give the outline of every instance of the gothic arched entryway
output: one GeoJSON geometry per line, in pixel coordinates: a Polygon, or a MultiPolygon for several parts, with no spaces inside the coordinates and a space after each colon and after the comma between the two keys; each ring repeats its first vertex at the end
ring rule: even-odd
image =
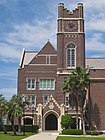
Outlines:
{"type": "Polygon", "coordinates": [[[58,130],[58,127],[57,129],[58,125],[58,121],[57,118],[54,114],[50,114],[46,117],[45,122],[45,130],[58,130]]]}

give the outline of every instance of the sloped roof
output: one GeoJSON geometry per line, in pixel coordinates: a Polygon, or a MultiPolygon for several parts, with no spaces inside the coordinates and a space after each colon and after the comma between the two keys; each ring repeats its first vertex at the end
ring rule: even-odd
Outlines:
{"type": "Polygon", "coordinates": [[[24,68],[24,66],[29,64],[32,59],[37,55],[37,52],[32,51],[34,52],[29,51],[25,51],[23,48],[23,50],[20,62],[19,67],[24,68]]]}
{"type": "Polygon", "coordinates": [[[24,61],[23,62],[23,66],[26,65],[28,65],[31,61],[37,54],[37,52],[25,52],[24,61]]]}
{"type": "MultiPolygon", "coordinates": [[[[53,54],[57,55],[57,51],[56,50],[50,42],[48,41],[45,45],[37,54],[37,56],[40,55],[44,55],[42,54],[46,55],[49,55],[53,54]]],[[[30,64],[35,63],[36,60],[37,62],[37,58],[35,56],[32,60],[31,62],[30,60],[30,64]]]]}
{"type": "Polygon", "coordinates": [[[31,62],[32,61],[37,58],[34,57],[39,54],[57,54],[57,51],[56,50],[49,41],[45,44],[45,45],[39,52],[29,51],[25,51],[25,49],[23,49],[21,57],[19,66],[20,68],[24,68],[24,66],[30,64],[31,62]]]}
{"type": "Polygon", "coordinates": [[[57,51],[56,50],[50,42],[48,41],[45,45],[39,52],[38,54],[57,54],[57,51]]]}
{"type": "Polygon", "coordinates": [[[86,58],[86,66],[87,66],[91,69],[105,69],[105,58],[86,58]]]}

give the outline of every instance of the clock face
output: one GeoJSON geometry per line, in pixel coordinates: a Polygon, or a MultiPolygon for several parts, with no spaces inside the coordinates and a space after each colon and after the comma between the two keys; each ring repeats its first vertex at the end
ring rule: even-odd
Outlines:
{"type": "Polygon", "coordinates": [[[78,27],[78,25],[76,21],[66,21],[65,24],[65,31],[67,31],[71,32],[72,30],[72,32],[77,31],[78,27]]]}

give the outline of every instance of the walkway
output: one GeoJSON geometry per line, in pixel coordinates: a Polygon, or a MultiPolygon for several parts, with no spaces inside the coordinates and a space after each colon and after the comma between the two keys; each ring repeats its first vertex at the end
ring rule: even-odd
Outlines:
{"type": "Polygon", "coordinates": [[[46,132],[42,132],[38,134],[33,135],[22,140],[56,140],[56,137],[60,134],[57,132],[53,131],[49,132],[51,131],[44,131],[46,132]]]}

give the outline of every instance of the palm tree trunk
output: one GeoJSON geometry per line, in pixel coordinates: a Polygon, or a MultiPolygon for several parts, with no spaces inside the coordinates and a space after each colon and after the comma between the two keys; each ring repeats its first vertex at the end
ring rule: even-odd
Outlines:
{"type": "Polygon", "coordinates": [[[18,132],[21,132],[21,117],[19,117],[18,120],[18,132]]]}
{"type": "Polygon", "coordinates": [[[17,135],[14,124],[15,123],[11,122],[13,130],[13,134],[16,135],[17,135]]]}
{"type": "Polygon", "coordinates": [[[79,129],[78,124],[78,97],[76,97],[76,129],[79,129]]]}
{"type": "Polygon", "coordinates": [[[7,134],[7,131],[3,123],[2,122],[1,126],[3,130],[4,134],[7,134]]]}
{"type": "Polygon", "coordinates": [[[7,135],[7,131],[2,121],[2,117],[0,117],[0,124],[2,129],[5,135],[6,133],[7,135]]]}
{"type": "Polygon", "coordinates": [[[76,109],[76,129],[78,129],[78,109],[76,109]]]}
{"type": "Polygon", "coordinates": [[[85,124],[85,120],[83,110],[81,112],[82,123],[83,131],[83,135],[86,135],[85,124]]]}

